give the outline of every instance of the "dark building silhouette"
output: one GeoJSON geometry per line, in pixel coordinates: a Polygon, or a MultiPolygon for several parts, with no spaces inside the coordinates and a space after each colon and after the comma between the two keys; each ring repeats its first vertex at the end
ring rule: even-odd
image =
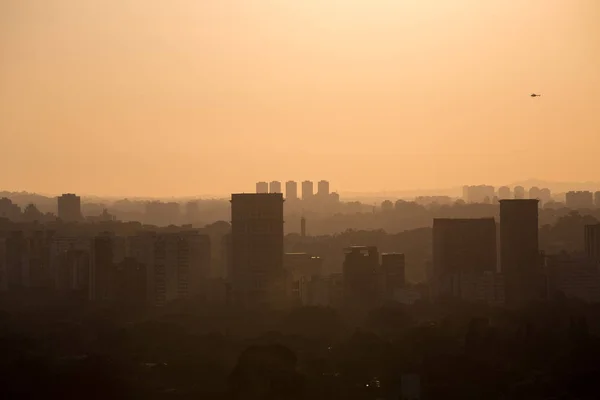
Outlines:
{"type": "Polygon", "coordinates": [[[221,249],[222,269],[218,275],[219,276],[229,281],[231,276],[232,264],[232,240],[231,233],[227,233],[222,237],[221,242],[221,249]]]}
{"type": "Polygon", "coordinates": [[[524,199],[525,197],[525,191],[524,187],[520,186],[515,186],[514,189],[514,199],[524,199]]]}
{"type": "Polygon", "coordinates": [[[585,251],[588,258],[592,260],[600,262],[600,224],[596,224],[592,225],[586,225],[584,229],[585,251]]]}
{"type": "Polygon", "coordinates": [[[284,253],[284,267],[287,279],[287,297],[290,301],[292,305],[307,305],[311,303],[310,289],[312,281],[320,278],[322,270],[323,261],[320,257],[305,253],[284,253]]]}
{"type": "Polygon", "coordinates": [[[81,210],[81,201],[80,197],[74,194],[67,193],[69,194],[64,194],[58,197],[57,201],[58,207],[58,217],[62,220],[66,222],[75,222],[80,221],[82,217],[81,210]]]}
{"type": "Polygon", "coordinates": [[[129,256],[144,266],[146,277],[146,283],[145,290],[149,304],[160,306],[175,300],[196,297],[206,293],[211,271],[211,250],[210,237],[195,230],[167,233],[144,232],[129,239],[129,256]]]}
{"type": "Polygon", "coordinates": [[[256,193],[268,193],[269,191],[269,184],[266,182],[262,181],[256,183],[256,193]]]}
{"type": "Polygon", "coordinates": [[[281,182],[279,181],[271,181],[269,185],[269,192],[272,193],[282,193],[282,189],[281,182]]]}
{"type": "Polygon", "coordinates": [[[78,295],[81,300],[85,300],[89,298],[88,292],[90,281],[89,273],[90,271],[90,252],[78,249],[69,249],[57,255],[58,260],[56,264],[55,281],[55,289],[60,292],[78,295]]]}
{"type": "Polygon", "coordinates": [[[92,243],[91,262],[89,276],[90,280],[89,289],[89,299],[93,301],[105,301],[111,299],[111,284],[114,280],[114,271],[115,267],[113,249],[113,242],[114,236],[106,233],[94,238],[92,243]]]}
{"type": "Polygon", "coordinates": [[[27,271],[28,252],[27,249],[27,241],[22,231],[13,231],[6,240],[6,267],[7,285],[9,290],[22,289],[28,286],[27,271]]]}
{"type": "Polygon", "coordinates": [[[305,181],[303,182],[302,183],[302,199],[304,200],[308,200],[312,198],[314,193],[313,181],[305,181]]]}
{"type": "Polygon", "coordinates": [[[547,289],[549,298],[554,298],[557,296],[577,299],[588,302],[595,303],[600,302],[600,270],[598,267],[597,259],[590,259],[586,257],[580,257],[566,254],[544,256],[544,266],[547,279],[547,289]]]}
{"type": "Polygon", "coordinates": [[[468,219],[433,219],[433,274],[431,281],[432,294],[436,297],[443,297],[450,296],[463,298],[465,296],[461,283],[468,278],[472,279],[481,275],[485,272],[496,272],[497,266],[496,233],[496,225],[493,218],[468,219]]]}
{"type": "Polygon", "coordinates": [[[0,199],[0,218],[6,218],[12,221],[18,221],[21,216],[21,210],[19,206],[15,204],[8,198],[5,197],[0,199]]]}
{"type": "Polygon", "coordinates": [[[231,279],[234,299],[237,303],[248,306],[265,306],[269,307],[281,304],[285,295],[283,261],[283,205],[284,201],[282,194],[233,194],[231,201],[232,246],[232,262],[231,279]]]}
{"type": "Polygon", "coordinates": [[[298,199],[298,189],[297,182],[293,181],[287,181],[286,184],[286,190],[285,197],[286,195],[286,200],[294,200],[298,199]]]}
{"type": "Polygon", "coordinates": [[[393,299],[395,291],[405,286],[406,282],[405,277],[405,255],[400,253],[383,253],[381,256],[381,268],[383,276],[384,289],[385,293],[385,298],[389,300],[393,299]]]}
{"type": "Polygon", "coordinates": [[[379,253],[376,246],[353,246],[344,249],[343,276],[344,304],[350,310],[363,311],[374,307],[379,301],[379,253]]]}
{"type": "Polygon", "coordinates": [[[330,193],[329,182],[324,180],[322,180],[318,182],[318,190],[317,194],[324,197],[329,196],[330,193]]]}
{"type": "Polygon", "coordinates": [[[146,289],[146,269],[145,265],[140,263],[132,258],[125,258],[115,266],[114,271],[113,282],[110,283],[114,285],[114,296],[112,300],[119,304],[129,306],[142,306],[146,304],[147,296],[146,289]]]}
{"type": "Polygon", "coordinates": [[[504,278],[506,303],[512,306],[521,305],[539,299],[542,295],[540,291],[541,280],[540,273],[540,259],[538,239],[538,199],[521,199],[517,200],[500,200],[500,233],[501,255],[501,268],[504,278]]]}

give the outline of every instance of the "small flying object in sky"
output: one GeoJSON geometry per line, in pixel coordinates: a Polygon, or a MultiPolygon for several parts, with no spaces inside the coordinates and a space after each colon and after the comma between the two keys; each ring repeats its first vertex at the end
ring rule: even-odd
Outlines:
{"type": "Polygon", "coordinates": [[[533,93],[529,96],[534,97],[539,97],[542,95],[533,93]]]}

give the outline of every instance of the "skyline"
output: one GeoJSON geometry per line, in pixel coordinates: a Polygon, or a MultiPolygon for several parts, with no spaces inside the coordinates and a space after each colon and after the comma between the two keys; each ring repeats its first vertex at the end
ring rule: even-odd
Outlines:
{"type": "Polygon", "coordinates": [[[285,177],[322,176],[334,183],[331,189],[341,192],[368,192],[458,187],[463,184],[514,182],[525,176],[541,176],[556,181],[597,181],[595,171],[588,166],[600,141],[596,131],[600,123],[594,100],[600,93],[600,53],[595,41],[600,35],[593,16],[600,14],[600,4],[592,0],[449,2],[397,2],[335,1],[324,4],[315,0],[245,3],[239,0],[216,4],[132,0],[117,6],[97,1],[58,0],[54,2],[8,1],[0,3],[0,51],[6,55],[0,67],[0,134],[5,149],[0,160],[5,176],[2,188],[47,193],[73,192],[92,195],[174,197],[251,191],[255,182],[277,174],[285,177]],[[531,99],[530,92],[543,94],[531,99]]]}

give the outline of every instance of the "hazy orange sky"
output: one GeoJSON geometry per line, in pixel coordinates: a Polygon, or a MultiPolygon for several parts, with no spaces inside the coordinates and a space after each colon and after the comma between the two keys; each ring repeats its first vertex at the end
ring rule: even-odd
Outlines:
{"type": "Polygon", "coordinates": [[[87,0],[0,0],[0,189],[60,193],[175,196],[253,191],[255,180],[330,180],[332,188],[342,191],[370,191],[442,187],[482,183],[501,184],[532,177],[553,180],[600,180],[597,163],[600,140],[600,0],[87,0]],[[529,98],[531,92],[541,92],[542,98],[529,98]]]}

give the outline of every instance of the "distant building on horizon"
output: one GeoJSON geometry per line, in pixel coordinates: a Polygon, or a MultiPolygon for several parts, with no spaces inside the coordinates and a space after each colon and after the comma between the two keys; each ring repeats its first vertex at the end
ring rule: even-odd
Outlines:
{"type": "Polygon", "coordinates": [[[507,186],[503,186],[498,189],[498,196],[497,196],[499,200],[508,199],[510,199],[512,194],[511,193],[511,189],[507,186]]]}
{"type": "Polygon", "coordinates": [[[482,203],[491,204],[495,196],[495,189],[493,186],[485,185],[476,185],[472,186],[463,186],[463,196],[464,200],[468,203],[482,203]]]}
{"type": "Polygon", "coordinates": [[[291,181],[291,180],[286,182],[286,191],[285,196],[286,200],[294,200],[298,199],[298,189],[297,182],[295,181],[291,181]]]}
{"type": "Polygon", "coordinates": [[[269,193],[282,193],[282,186],[280,181],[271,181],[269,185],[269,193]]]}
{"type": "Polygon", "coordinates": [[[329,182],[324,180],[322,180],[318,182],[318,190],[317,194],[320,196],[324,197],[329,196],[330,192],[329,182]]]}
{"type": "Polygon", "coordinates": [[[590,209],[594,207],[594,194],[590,191],[570,191],[566,193],[566,207],[574,209],[590,209]]]}
{"type": "Polygon", "coordinates": [[[65,222],[76,222],[82,220],[81,207],[81,201],[80,197],[74,194],[68,193],[62,195],[57,198],[58,212],[58,217],[65,222]]]}
{"type": "Polygon", "coordinates": [[[256,193],[268,193],[269,191],[269,185],[267,182],[261,181],[256,183],[256,193]]]}
{"type": "Polygon", "coordinates": [[[308,200],[312,198],[314,194],[314,191],[313,182],[307,180],[302,182],[302,200],[308,200]]]}

